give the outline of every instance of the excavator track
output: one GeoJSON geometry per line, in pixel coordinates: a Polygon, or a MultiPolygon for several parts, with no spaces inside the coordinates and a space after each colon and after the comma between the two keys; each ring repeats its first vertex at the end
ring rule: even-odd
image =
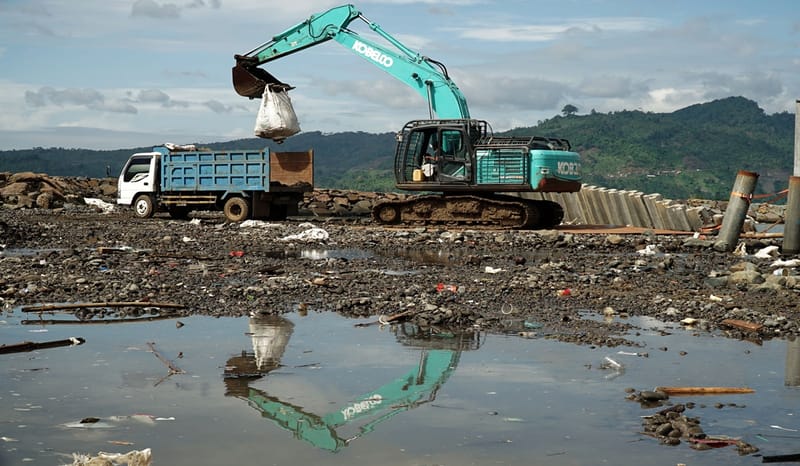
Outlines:
{"type": "Polygon", "coordinates": [[[462,226],[472,228],[540,229],[551,228],[561,223],[564,214],[560,205],[554,202],[543,200],[532,200],[509,196],[495,196],[489,197],[470,195],[426,195],[412,197],[402,200],[393,200],[381,201],[374,206],[372,213],[373,220],[382,225],[429,225],[462,226]]]}

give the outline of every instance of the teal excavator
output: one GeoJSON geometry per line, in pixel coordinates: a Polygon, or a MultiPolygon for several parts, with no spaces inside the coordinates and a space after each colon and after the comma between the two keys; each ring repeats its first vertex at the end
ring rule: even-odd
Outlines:
{"type": "Polygon", "coordinates": [[[409,86],[428,102],[428,118],[407,122],[397,134],[394,168],[397,189],[429,193],[378,203],[373,208],[373,219],[382,224],[434,224],[515,228],[548,228],[560,224],[565,213],[559,204],[550,200],[526,198],[523,193],[578,192],[581,186],[580,159],[566,139],[536,136],[495,136],[488,122],[471,118],[465,97],[450,77],[444,64],[410,49],[365,17],[352,5],[343,5],[315,15],[275,36],[268,42],[242,55],[235,55],[236,64],[233,68],[233,85],[238,94],[251,98],[261,98],[267,86],[280,86],[284,89],[293,88],[258,66],[332,40],[409,86]],[[362,20],[376,34],[387,41],[388,45],[380,44],[354,32],[348,27],[357,19],[362,20]]]}
{"type": "Polygon", "coordinates": [[[321,449],[337,452],[354,440],[374,430],[377,424],[388,420],[400,413],[433,401],[440,387],[445,383],[456,368],[462,351],[476,349],[480,346],[480,335],[476,333],[462,335],[422,333],[419,328],[409,324],[392,325],[392,331],[402,344],[421,349],[419,363],[402,376],[378,388],[353,399],[345,405],[325,414],[316,414],[296,404],[290,403],[251,386],[251,384],[281,366],[281,358],[293,330],[293,322],[281,316],[265,316],[250,319],[250,331],[254,352],[244,352],[227,360],[223,376],[226,387],[226,395],[240,398],[275,424],[292,433],[294,437],[321,449]],[[338,432],[351,424],[356,426],[357,434],[346,436],[338,432]]]}

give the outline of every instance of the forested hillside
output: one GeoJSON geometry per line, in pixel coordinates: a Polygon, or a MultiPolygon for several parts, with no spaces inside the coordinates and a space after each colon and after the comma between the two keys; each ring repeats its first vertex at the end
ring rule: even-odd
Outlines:
{"type": "MultiPolygon", "coordinates": [[[[757,192],[770,193],[785,188],[792,171],[794,115],[787,113],[768,115],[752,101],[741,97],[732,97],[696,105],[670,113],[653,113],[638,111],[578,114],[574,112],[539,122],[536,126],[515,129],[504,134],[527,134],[567,138],[582,156],[584,183],[613,188],[657,192],[672,199],[695,198],[727,199],[737,171],[743,169],[759,173],[757,192]]],[[[382,191],[393,191],[392,167],[394,151],[394,135],[353,132],[329,134],[306,132],[290,138],[280,145],[258,138],[230,141],[202,145],[215,150],[269,148],[275,151],[303,151],[313,148],[315,152],[315,179],[318,187],[382,191]]],[[[108,174],[115,177],[131,153],[150,149],[149,144],[141,147],[107,151],[77,149],[43,148],[0,152],[0,171],[34,171],[60,176],[104,177],[108,174]]]]}
{"type": "Polygon", "coordinates": [[[583,158],[584,182],[601,186],[661,193],[671,198],[695,198],[727,199],[738,169],[759,172],[757,192],[768,193],[786,188],[793,166],[794,115],[787,113],[768,115],[752,101],[741,97],[732,97],[707,103],[694,105],[671,113],[651,113],[636,111],[560,116],[541,122],[535,127],[514,129],[513,134],[537,133],[568,138],[583,158]]]}

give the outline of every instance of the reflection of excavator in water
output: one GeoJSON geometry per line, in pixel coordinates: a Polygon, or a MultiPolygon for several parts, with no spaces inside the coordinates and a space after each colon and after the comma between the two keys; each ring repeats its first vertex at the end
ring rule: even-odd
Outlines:
{"type": "Polygon", "coordinates": [[[581,185],[579,154],[571,151],[569,142],[563,139],[529,136],[495,137],[488,122],[470,118],[466,100],[441,63],[411,50],[374,23],[370,22],[352,5],[343,5],[316,15],[276,36],[270,41],[243,55],[237,55],[233,75],[234,88],[242,97],[261,98],[266,86],[291,87],[257,66],[332,39],[409,86],[428,101],[429,119],[408,122],[397,135],[394,171],[397,188],[412,191],[437,192],[442,194],[413,196],[405,200],[384,201],[374,206],[373,219],[384,224],[408,223],[480,225],[513,228],[547,228],[559,224],[563,218],[563,210],[559,204],[545,200],[533,200],[501,193],[552,192],[577,192],[581,185]],[[359,18],[393,47],[383,46],[348,29],[348,24],[359,18]]]}
{"type": "Polygon", "coordinates": [[[361,396],[337,410],[321,416],[307,411],[303,407],[283,401],[260,390],[249,386],[250,382],[259,379],[280,365],[280,360],[293,329],[293,324],[288,319],[277,316],[251,318],[250,329],[255,353],[232,357],[227,361],[224,376],[227,396],[234,396],[245,400],[264,416],[301,439],[319,448],[335,452],[346,446],[351,441],[372,431],[377,424],[405,411],[434,400],[438,390],[455,370],[462,350],[476,349],[480,346],[479,334],[445,337],[420,334],[415,326],[392,326],[400,342],[421,348],[419,365],[401,377],[361,396]],[[358,433],[345,439],[336,431],[339,427],[358,422],[358,433]]]}

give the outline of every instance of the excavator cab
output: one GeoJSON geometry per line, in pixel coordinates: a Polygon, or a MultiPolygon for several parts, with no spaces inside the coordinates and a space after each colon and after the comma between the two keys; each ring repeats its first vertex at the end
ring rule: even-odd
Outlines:
{"type": "Polygon", "coordinates": [[[291,86],[281,81],[265,70],[257,66],[257,62],[251,57],[235,55],[236,64],[232,69],[232,78],[235,91],[240,95],[251,99],[262,98],[265,88],[270,85],[282,86],[287,90],[292,89],[291,86]]]}

